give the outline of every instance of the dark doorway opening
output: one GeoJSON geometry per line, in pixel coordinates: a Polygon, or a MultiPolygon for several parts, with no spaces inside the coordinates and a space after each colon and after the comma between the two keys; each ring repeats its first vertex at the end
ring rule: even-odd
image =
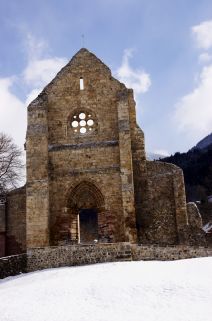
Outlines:
{"type": "Polygon", "coordinates": [[[95,241],[93,240],[98,240],[98,220],[97,211],[94,209],[81,209],[79,213],[80,236],[80,243],[92,243],[95,241]]]}

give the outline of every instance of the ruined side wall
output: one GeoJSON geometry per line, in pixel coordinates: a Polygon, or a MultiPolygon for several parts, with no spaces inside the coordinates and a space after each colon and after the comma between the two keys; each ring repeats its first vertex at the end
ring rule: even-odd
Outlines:
{"type": "Polygon", "coordinates": [[[6,212],[6,255],[11,255],[26,252],[26,190],[25,186],[15,190],[11,192],[7,195],[6,212]]]}
{"type": "Polygon", "coordinates": [[[145,192],[146,194],[146,212],[143,218],[141,215],[140,227],[139,225],[140,242],[145,243],[160,244],[169,245],[181,243],[181,231],[186,224],[187,226],[187,217],[185,196],[183,176],[180,169],[176,166],[164,163],[146,161],[147,169],[147,184],[145,192]]]}
{"type": "Polygon", "coordinates": [[[5,256],[6,234],[6,221],[5,204],[5,200],[1,199],[1,196],[0,199],[0,257],[5,256]]]}
{"type": "Polygon", "coordinates": [[[185,243],[184,241],[185,244],[196,245],[200,245],[205,246],[207,242],[207,238],[206,234],[203,230],[202,219],[201,215],[196,204],[192,202],[187,203],[187,204],[188,226],[186,227],[184,235],[185,243]]]}

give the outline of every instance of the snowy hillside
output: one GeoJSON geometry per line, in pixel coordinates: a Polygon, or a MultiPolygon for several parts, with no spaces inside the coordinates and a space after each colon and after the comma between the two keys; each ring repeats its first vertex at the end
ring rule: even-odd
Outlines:
{"type": "Polygon", "coordinates": [[[166,262],[149,261],[113,263],[76,267],[54,269],[31,273],[17,277],[13,277],[0,281],[0,321],[114,321],[211,321],[212,311],[212,279],[211,275],[212,267],[212,258],[202,258],[178,261],[166,262]]]}
{"type": "Polygon", "coordinates": [[[165,157],[167,157],[168,155],[165,156],[165,155],[155,153],[149,152],[147,152],[146,156],[147,160],[151,160],[150,161],[162,159],[165,157]]]}
{"type": "Polygon", "coordinates": [[[201,150],[206,148],[211,145],[212,145],[212,133],[210,134],[202,139],[202,140],[197,143],[196,146],[193,147],[193,149],[195,148],[200,149],[201,149],[201,150]]]}

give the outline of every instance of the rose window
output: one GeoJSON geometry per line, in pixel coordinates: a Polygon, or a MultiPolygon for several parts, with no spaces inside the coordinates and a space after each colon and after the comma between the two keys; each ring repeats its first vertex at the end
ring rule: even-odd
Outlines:
{"type": "Polygon", "coordinates": [[[88,112],[84,111],[86,112],[75,113],[72,117],[71,122],[71,126],[73,130],[74,133],[83,134],[91,133],[91,132],[95,131],[95,130],[97,126],[96,121],[95,121],[93,116],[92,113],[88,112]]]}

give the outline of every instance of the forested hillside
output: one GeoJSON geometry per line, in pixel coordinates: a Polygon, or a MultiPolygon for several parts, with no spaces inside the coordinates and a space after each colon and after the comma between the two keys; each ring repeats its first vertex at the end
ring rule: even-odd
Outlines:
{"type": "Polygon", "coordinates": [[[175,164],[183,169],[185,179],[186,189],[187,201],[192,201],[205,200],[208,196],[212,194],[212,144],[206,149],[201,150],[199,149],[195,149],[191,150],[186,153],[176,153],[172,156],[162,159],[163,161],[175,164]]]}
{"type": "Polygon", "coordinates": [[[212,219],[212,203],[208,203],[207,200],[209,195],[212,195],[212,144],[205,146],[202,149],[195,147],[186,153],[181,153],[177,152],[172,156],[165,158],[159,160],[166,162],[172,163],[182,168],[184,173],[185,183],[187,202],[194,201],[199,201],[202,203],[198,205],[202,214],[205,223],[212,219]]]}

